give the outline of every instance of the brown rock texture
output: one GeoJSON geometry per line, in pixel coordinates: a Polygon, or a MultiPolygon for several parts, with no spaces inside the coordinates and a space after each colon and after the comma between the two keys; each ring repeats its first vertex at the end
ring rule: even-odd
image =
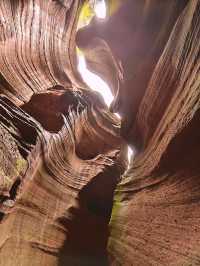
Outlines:
{"type": "MultiPolygon", "coordinates": [[[[120,141],[115,130],[104,131],[100,124],[102,136],[107,142],[109,137],[114,138],[119,147],[114,149],[105,142],[106,150],[100,154],[95,154],[88,160],[77,156],[76,151],[81,143],[79,138],[87,128],[93,129],[91,136],[96,133],[95,137],[98,144],[98,128],[96,124],[92,124],[92,120],[98,115],[101,120],[105,114],[101,114],[95,109],[90,110],[86,108],[81,113],[70,111],[67,117],[63,117],[63,127],[56,133],[46,132],[38,122],[26,114],[20,109],[16,107],[17,116],[15,120],[24,118],[23,123],[30,123],[35,129],[37,134],[36,143],[28,153],[27,160],[29,166],[26,170],[24,175],[20,176],[17,171],[7,176],[11,178],[14,174],[13,184],[6,198],[2,199],[1,211],[2,215],[1,227],[2,233],[0,238],[1,242],[1,263],[9,265],[71,265],[79,263],[80,259],[84,263],[100,265],[104,265],[106,258],[106,244],[108,231],[107,227],[112,205],[112,195],[120,174],[123,170],[123,164],[117,163],[119,157],[120,141]],[[13,198],[12,192],[14,181],[17,177],[20,181],[13,198]],[[8,204],[12,201],[12,207],[8,204]],[[105,185],[105,189],[100,188],[105,185]]],[[[19,171],[18,161],[13,159],[12,165],[19,171]]],[[[27,125],[17,127],[22,131],[26,129],[27,125]]],[[[103,119],[115,123],[108,116],[103,119]]],[[[19,152],[16,143],[15,147],[17,156],[19,152]]],[[[14,110],[9,111],[14,117],[14,110]]],[[[1,108],[5,108],[4,101],[1,108]]],[[[8,136],[14,132],[7,132],[8,136]]],[[[11,107],[15,108],[10,102],[11,107]]],[[[5,152],[8,157],[10,154],[5,152]]]]}
{"type": "Polygon", "coordinates": [[[199,173],[199,129],[200,57],[200,1],[191,1],[129,1],[101,28],[100,23],[90,25],[79,33],[77,40],[81,47],[87,51],[87,44],[80,41],[87,36],[100,37],[107,41],[117,60],[121,61],[124,72],[124,77],[114,104],[122,114],[122,135],[137,149],[137,154],[116,189],[110,225],[110,234],[108,247],[111,265],[200,265],[199,250],[199,189],[198,185],[199,173]],[[122,29],[118,31],[121,24],[125,27],[125,22],[128,29],[128,33],[122,29]],[[123,35],[125,39],[129,38],[125,44],[119,43],[123,35]],[[135,7],[136,16],[132,17],[131,8],[135,7]],[[113,21],[115,21],[116,31],[113,25],[113,21]],[[169,7],[170,12],[165,11],[169,7]],[[108,35],[109,30],[113,30],[108,35]],[[164,11],[162,15],[162,7],[164,11]]]}
{"type": "Polygon", "coordinates": [[[77,0],[0,0],[0,233],[0,265],[13,266],[66,266],[114,266],[161,265],[179,266],[200,265],[199,249],[200,243],[200,228],[199,224],[200,196],[199,178],[200,174],[199,154],[200,144],[200,4],[200,0],[126,0],[115,13],[103,20],[93,18],[90,24],[76,32],[78,19],[81,8],[85,1],[77,0]],[[89,68],[107,81],[114,95],[114,100],[109,111],[100,95],[89,88],[83,81],[77,69],[76,43],[84,54],[89,68]],[[129,166],[126,158],[127,144],[135,149],[136,153],[129,166]],[[122,118],[121,122],[112,112],[119,112],[122,118]]]}
{"type": "Polygon", "coordinates": [[[126,160],[121,149],[125,145],[120,136],[120,123],[115,116],[108,111],[101,97],[89,90],[82,80],[76,69],[76,62],[74,38],[78,15],[82,1],[40,1],[36,0],[20,1],[12,1],[6,0],[0,2],[1,21],[0,42],[1,47],[0,58],[0,69],[1,73],[0,98],[0,181],[0,265],[10,266],[15,265],[107,265],[107,255],[108,225],[111,213],[114,190],[125,168],[126,160]]]}

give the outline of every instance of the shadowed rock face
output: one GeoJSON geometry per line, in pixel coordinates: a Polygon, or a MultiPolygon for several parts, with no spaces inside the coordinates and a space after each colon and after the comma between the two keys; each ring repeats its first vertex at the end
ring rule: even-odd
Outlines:
{"type": "MultiPolygon", "coordinates": [[[[61,127],[56,133],[45,130],[40,122],[9,101],[2,98],[0,108],[6,111],[5,119],[9,120],[10,126],[2,118],[2,134],[6,135],[4,146],[4,159],[2,165],[1,203],[0,207],[2,215],[1,224],[1,260],[9,265],[28,265],[31,256],[35,258],[31,265],[47,264],[52,265],[63,265],[77,263],[92,265],[96,260],[101,265],[106,265],[107,257],[106,247],[108,236],[108,226],[112,205],[113,192],[124,168],[124,164],[120,154],[122,143],[117,132],[117,124],[107,112],[103,113],[94,107],[86,106],[75,110],[71,109],[63,116],[63,123],[61,127]],[[100,152],[89,148],[83,153],[82,147],[87,139],[89,135],[91,147],[99,142],[103,144],[100,152]],[[35,137],[33,142],[29,134],[33,134],[30,128],[34,128],[35,137]],[[81,151],[88,159],[80,157],[77,151],[81,151]],[[9,255],[12,248],[13,257],[9,255]],[[115,123],[115,128],[109,125],[115,123]],[[95,123],[98,116],[98,125],[95,123]],[[9,150],[11,145],[13,153],[9,150]],[[100,125],[102,120],[104,124],[100,125]],[[19,249],[23,250],[22,254],[19,249]],[[84,131],[84,139],[82,137],[84,131]]],[[[51,113],[40,108],[40,117],[46,117],[48,122],[51,113]]],[[[29,101],[34,115],[37,115],[38,109],[34,112],[34,105],[29,101]]],[[[47,93],[47,102],[50,97],[47,93]]]]}
{"type": "MultiPolygon", "coordinates": [[[[137,98],[134,80],[139,87],[145,85],[145,89],[142,93],[142,99],[136,105],[136,114],[135,107],[131,107],[132,113],[124,113],[124,122],[126,127],[126,120],[133,119],[125,136],[129,142],[136,146],[140,143],[138,155],[134,159],[128,171],[123,175],[122,180],[116,189],[110,225],[111,233],[108,246],[111,265],[199,265],[200,261],[198,253],[199,245],[199,219],[197,214],[199,210],[199,170],[198,155],[200,142],[198,126],[199,122],[199,104],[200,82],[199,78],[200,50],[199,40],[200,34],[200,1],[188,1],[184,9],[177,16],[176,24],[172,24],[166,42],[148,81],[141,79],[143,72],[146,68],[138,63],[133,77],[127,83],[125,78],[120,91],[128,99],[127,106],[130,99],[132,106],[137,98]],[[132,85],[132,90],[127,91],[128,85],[132,85]]],[[[155,58],[151,56],[147,60],[145,55],[140,55],[141,64],[145,61],[151,64],[155,58]]],[[[133,48],[133,56],[130,60],[134,59],[134,52],[139,51],[133,48]]],[[[124,69],[126,77],[126,63],[124,69]]],[[[115,45],[114,41],[110,46],[115,45]]]]}
{"type": "Polygon", "coordinates": [[[137,112],[140,103],[157,62],[162,53],[177,19],[188,2],[188,0],[184,1],[167,1],[153,0],[149,1],[145,0],[127,0],[116,13],[105,21],[100,20],[95,18],[87,27],[80,29],[77,35],[77,45],[84,51],[93,71],[104,74],[104,77],[109,83],[112,78],[111,72],[115,77],[118,72],[112,66],[109,73],[105,73],[105,67],[103,67],[106,55],[99,52],[96,47],[102,44],[98,40],[103,39],[107,43],[111,50],[116,61],[120,64],[122,77],[118,88],[115,84],[115,98],[111,108],[114,112],[119,112],[122,116],[122,134],[127,139],[130,128],[135,119],[137,112]],[[100,57],[99,62],[95,58],[93,50],[97,50],[97,57],[100,57]],[[93,52],[93,57],[89,55],[93,52]]]}
{"type": "Polygon", "coordinates": [[[1,51],[0,56],[0,69],[1,73],[0,92],[0,149],[0,231],[0,265],[107,265],[107,244],[109,232],[108,225],[111,213],[114,190],[126,165],[126,160],[120,149],[124,146],[120,134],[120,123],[107,109],[99,96],[85,88],[76,68],[76,61],[73,37],[75,33],[78,11],[81,6],[80,1],[12,1],[6,0],[0,2],[1,21],[0,38],[1,51]]]}
{"type": "Polygon", "coordinates": [[[199,162],[200,136],[199,130],[200,116],[199,112],[200,100],[200,2],[196,0],[181,1],[141,0],[125,1],[119,10],[103,22],[93,19],[90,25],[77,33],[76,41],[80,48],[84,51],[89,68],[95,71],[107,81],[115,95],[111,110],[108,110],[100,96],[87,88],[78,73],[75,52],[76,25],[80,9],[84,1],[38,0],[17,1],[1,0],[0,5],[0,176],[0,265],[12,266],[67,265],[79,266],[130,265],[199,265],[199,197],[200,193],[199,184],[200,169],[199,162]],[[127,170],[126,149],[125,141],[137,148],[137,153],[127,170]],[[118,120],[110,111],[118,111],[122,116],[122,125],[118,120]]]}
{"type": "MultiPolygon", "coordinates": [[[[180,6],[172,12],[165,12],[157,24],[152,27],[153,31],[149,31],[150,26],[156,21],[155,16],[152,22],[149,16],[143,18],[146,23],[140,24],[141,19],[137,17],[135,22],[133,16],[127,23],[132,26],[137,21],[137,29],[127,34],[126,30],[119,33],[117,24],[123,19],[119,15],[122,10],[106,21],[104,25],[94,21],[92,25],[80,31],[77,40],[79,44],[86,53],[90,54],[84,35],[91,35],[91,43],[93,38],[100,37],[106,40],[117,60],[121,60],[124,73],[124,79],[116,99],[124,99],[124,106],[122,101],[115,101],[122,112],[124,128],[123,135],[134,145],[139,146],[139,152],[129,169],[122,178],[122,182],[118,185],[115,195],[112,217],[110,222],[111,234],[108,247],[111,265],[199,265],[200,261],[198,256],[199,236],[199,220],[197,215],[199,208],[199,189],[198,185],[199,169],[198,162],[199,132],[197,124],[199,123],[199,60],[200,50],[199,43],[200,7],[198,1],[179,2],[180,6]],[[113,37],[120,38],[126,33],[133,42],[122,43],[113,37]],[[112,34],[106,35],[112,25],[112,34]],[[163,34],[159,41],[154,37],[163,34]],[[171,23],[164,23],[167,16],[171,23]],[[111,23],[114,18],[116,22],[114,27],[111,23]],[[85,43],[81,43],[81,39],[85,40],[85,43]],[[155,34],[153,39],[151,34],[155,34]]],[[[170,7],[171,2],[163,1],[162,4],[170,7]]],[[[129,5],[139,5],[138,1],[132,1],[129,5]]],[[[157,10],[154,5],[153,14],[157,10]]],[[[124,5],[125,10],[128,5],[124,5]]]]}

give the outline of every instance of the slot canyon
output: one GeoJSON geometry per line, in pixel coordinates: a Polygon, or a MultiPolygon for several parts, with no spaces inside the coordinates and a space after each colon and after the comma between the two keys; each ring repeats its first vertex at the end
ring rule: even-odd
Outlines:
{"type": "Polygon", "coordinates": [[[200,0],[31,0],[0,0],[0,266],[196,266],[200,265],[200,82],[200,0]]]}

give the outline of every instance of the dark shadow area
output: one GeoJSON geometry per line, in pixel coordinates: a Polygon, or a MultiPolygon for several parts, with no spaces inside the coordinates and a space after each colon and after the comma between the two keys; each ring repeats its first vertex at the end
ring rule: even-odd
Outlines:
{"type": "Polygon", "coordinates": [[[105,172],[98,175],[83,188],[79,195],[79,208],[72,208],[68,211],[70,214],[71,220],[62,218],[58,221],[67,228],[66,240],[59,254],[59,266],[108,266],[107,250],[106,250],[109,233],[108,225],[111,213],[113,201],[113,193],[119,179],[120,174],[118,169],[115,167],[111,167],[105,170],[105,172]]]}
{"type": "Polygon", "coordinates": [[[0,223],[2,221],[5,215],[3,212],[0,212],[0,223]]]}
{"type": "Polygon", "coordinates": [[[78,97],[79,95],[71,90],[65,89],[62,85],[57,85],[44,92],[33,95],[29,102],[25,103],[21,108],[40,123],[44,129],[51,132],[56,133],[61,130],[64,123],[62,115],[68,115],[69,111],[69,106],[72,110],[76,110],[78,105],[81,110],[81,97],[78,97]]]}
{"type": "Polygon", "coordinates": [[[166,150],[161,159],[160,165],[159,169],[155,169],[160,175],[167,171],[172,174],[176,172],[181,169],[185,169],[185,171],[189,169],[194,171],[195,169],[199,169],[200,165],[199,164],[199,157],[198,155],[200,146],[199,143],[200,135],[200,131],[196,129],[200,126],[200,109],[195,114],[191,121],[183,128],[181,132],[174,137],[169,145],[166,150]]]}
{"type": "Polygon", "coordinates": [[[9,199],[14,200],[15,200],[15,199],[17,195],[17,191],[21,183],[21,182],[20,178],[17,178],[15,182],[13,184],[9,192],[9,195],[0,195],[0,204],[9,199]]]}
{"type": "Polygon", "coordinates": [[[15,200],[17,193],[17,191],[21,183],[20,177],[19,179],[18,177],[12,186],[9,193],[10,193],[10,198],[11,200],[15,200]]]}

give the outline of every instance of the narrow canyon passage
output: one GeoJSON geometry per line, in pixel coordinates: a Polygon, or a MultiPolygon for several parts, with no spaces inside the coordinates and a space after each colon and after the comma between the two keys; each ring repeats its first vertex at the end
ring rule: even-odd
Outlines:
{"type": "Polygon", "coordinates": [[[0,266],[149,266],[200,266],[199,248],[200,244],[199,212],[200,208],[200,166],[199,162],[200,140],[200,0],[25,0],[0,0],[0,7],[0,266]]]}

